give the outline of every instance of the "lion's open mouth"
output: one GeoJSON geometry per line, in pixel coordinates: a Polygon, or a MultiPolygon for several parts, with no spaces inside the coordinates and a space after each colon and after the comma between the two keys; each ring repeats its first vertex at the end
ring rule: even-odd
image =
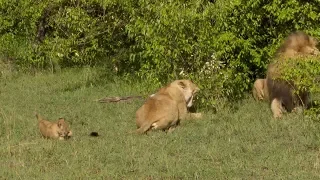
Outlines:
{"type": "Polygon", "coordinates": [[[193,95],[189,97],[186,103],[187,103],[187,107],[191,107],[192,106],[193,96],[193,95]]]}

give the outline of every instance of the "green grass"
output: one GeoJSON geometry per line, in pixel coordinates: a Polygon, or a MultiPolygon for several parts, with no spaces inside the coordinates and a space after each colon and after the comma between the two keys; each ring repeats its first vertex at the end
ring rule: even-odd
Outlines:
{"type": "Polygon", "coordinates": [[[142,104],[144,100],[135,100],[130,103],[98,103],[93,100],[108,96],[140,95],[146,88],[138,85],[130,85],[121,80],[114,81],[106,80],[96,83],[97,73],[92,69],[74,69],[55,74],[41,74],[1,78],[0,86],[0,179],[153,179],[320,179],[320,122],[311,121],[298,114],[289,114],[281,120],[273,120],[267,103],[255,102],[251,97],[240,103],[237,109],[223,109],[215,114],[206,110],[204,120],[183,122],[173,133],[153,132],[143,135],[128,134],[136,128],[134,118],[135,112],[142,104]],[[34,115],[34,110],[50,120],[55,120],[60,117],[64,117],[71,125],[74,137],[67,141],[48,140],[41,138],[37,126],[37,121],[34,115]],[[96,137],[88,136],[91,131],[97,131],[102,136],[96,137]]]}

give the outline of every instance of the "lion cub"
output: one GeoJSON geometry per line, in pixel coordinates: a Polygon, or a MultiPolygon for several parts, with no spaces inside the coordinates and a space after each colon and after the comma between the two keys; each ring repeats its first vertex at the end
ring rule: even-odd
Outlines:
{"type": "Polygon", "coordinates": [[[173,131],[175,127],[179,124],[180,120],[190,119],[195,118],[201,118],[201,113],[188,113],[187,108],[192,106],[193,96],[200,90],[194,83],[189,80],[177,80],[162,88],[156,93],[149,97],[143,105],[143,106],[138,109],[136,113],[136,124],[138,128],[136,132],[140,134],[145,133],[151,129],[155,129],[168,130],[169,132],[173,131]]]}
{"type": "Polygon", "coordinates": [[[70,138],[72,135],[72,133],[67,122],[63,119],[65,118],[58,118],[60,119],[56,122],[52,122],[45,120],[39,115],[36,112],[36,117],[38,120],[38,125],[41,133],[43,137],[48,138],[57,139],[62,140],[70,138]]]}
{"type": "Polygon", "coordinates": [[[256,101],[267,101],[268,99],[268,94],[266,82],[266,79],[256,79],[255,83],[254,81],[254,86],[252,90],[253,96],[256,101]]]}

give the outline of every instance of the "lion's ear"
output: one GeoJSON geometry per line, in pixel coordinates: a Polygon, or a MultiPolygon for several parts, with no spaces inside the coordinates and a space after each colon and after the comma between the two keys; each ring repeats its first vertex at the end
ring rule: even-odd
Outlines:
{"type": "Polygon", "coordinates": [[[182,81],[179,81],[178,85],[182,88],[185,89],[186,88],[186,84],[182,81]]]}

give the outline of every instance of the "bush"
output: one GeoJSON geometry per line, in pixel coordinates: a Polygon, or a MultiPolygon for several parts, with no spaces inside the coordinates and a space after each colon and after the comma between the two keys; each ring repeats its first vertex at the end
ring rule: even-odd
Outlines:
{"type": "MultiPolygon", "coordinates": [[[[285,61],[281,61],[276,64],[280,70],[279,79],[288,82],[294,89],[293,93],[298,94],[301,92],[310,92],[311,95],[320,94],[320,56],[308,56],[306,57],[300,57],[293,59],[289,59],[285,61]]],[[[305,112],[315,118],[320,111],[318,104],[313,104],[317,106],[315,106],[310,109],[305,112]]],[[[314,98],[313,101],[318,102],[314,98]]],[[[315,102],[310,102],[313,103],[315,102]]]]}
{"type": "Polygon", "coordinates": [[[57,66],[65,67],[89,65],[94,65],[102,63],[112,64],[111,57],[120,52],[123,53],[123,49],[130,43],[124,30],[128,16],[120,5],[111,0],[100,3],[94,0],[88,1],[65,0],[45,1],[37,2],[26,0],[20,1],[2,1],[0,12],[4,15],[0,21],[1,28],[1,39],[4,43],[0,48],[1,53],[9,57],[13,57],[20,66],[28,68],[34,66],[44,68],[48,67],[53,68],[57,66]]]}
{"type": "Polygon", "coordinates": [[[320,4],[314,1],[307,2],[295,0],[284,1],[278,0],[273,1],[253,0],[233,0],[229,1],[219,0],[211,1],[207,0],[149,1],[151,0],[127,1],[105,0],[101,1],[93,0],[46,0],[38,2],[27,0],[1,0],[0,5],[0,41],[0,52],[3,57],[13,59],[20,69],[41,68],[49,68],[53,69],[77,66],[105,66],[107,71],[130,78],[142,80],[152,89],[177,78],[188,78],[194,80],[201,88],[200,101],[202,105],[211,107],[215,105],[219,99],[236,100],[242,98],[251,87],[254,80],[265,76],[266,66],[282,39],[295,30],[301,30],[320,38],[319,22],[320,4]]]}

